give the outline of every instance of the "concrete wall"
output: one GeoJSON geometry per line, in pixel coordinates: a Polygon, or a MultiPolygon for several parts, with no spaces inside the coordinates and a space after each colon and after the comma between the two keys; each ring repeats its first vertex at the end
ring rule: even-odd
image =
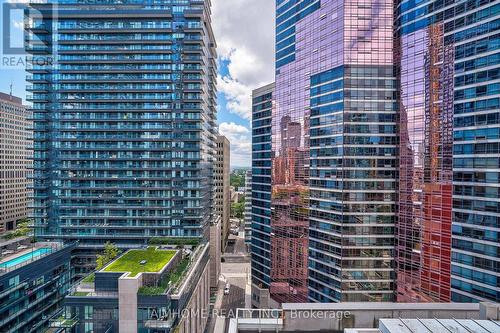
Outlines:
{"type": "Polygon", "coordinates": [[[217,288],[219,277],[221,270],[221,220],[217,219],[215,223],[210,226],[210,288],[217,288]]]}
{"type": "Polygon", "coordinates": [[[226,244],[229,234],[230,224],[230,205],[231,201],[230,194],[230,143],[228,139],[222,135],[218,135],[216,141],[216,160],[214,166],[214,179],[216,195],[215,206],[216,214],[220,216],[222,220],[221,231],[221,247],[224,251],[226,244]]]}
{"type": "Polygon", "coordinates": [[[191,297],[182,313],[182,315],[178,325],[178,330],[174,331],[177,333],[203,333],[207,324],[209,309],[210,285],[210,263],[208,263],[203,270],[198,283],[193,292],[191,297]]]}
{"type": "Polygon", "coordinates": [[[251,303],[252,307],[256,308],[267,309],[274,309],[279,308],[279,304],[270,297],[269,289],[265,288],[261,288],[255,284],[251,284],[251,303]]]}
{"type": "Polygon", "coordinates": [[[284,316],[284,325],[283,330],[295,330],[307,332],[313,330],[318,330],[341,331],[346,328],[362,327],[367,328],[373,328],[378,327],[378,321],[382,318],[433,318],[444,319],[448,318],[465,319],[479,319],[479,304],[445,303],[354,303],[318,304],[287,304],[283,304],[284,316]]]}
{"type": "Polygon", "coordinates": [[[118,280],[119,300],[119,333],[137,333],[137,293],[142,281],[142,274],[137,277],[122,277],[118,280]]]}

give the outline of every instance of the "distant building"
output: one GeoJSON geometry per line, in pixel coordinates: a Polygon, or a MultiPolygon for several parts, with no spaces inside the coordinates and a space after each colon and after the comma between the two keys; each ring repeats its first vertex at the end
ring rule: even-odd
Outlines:
{"type": "Polygon", "coordinates": [[[70,287],[72,272],[70,267],[71,251],[75,245],[65,245],[51,242],[43,243],[13,243],[7,244],[0,244],[2,251],[2,257],[0,261],[0,332],[44,332],[50,325],[50,321],[61,311],[63,299],[70,287]]]}
{"type": "Polygon", "coordinates": [[[230,182],[230,142],[224,135],[218,135],[216,141],[216,154],[214,170],[214,182],[216,195],[215,202],[215,213],[221,217],[221,249],[224,251],[230,231],[230,207],[231,203],[230,182]]]}
{"type": "Polygon", "coordinates": [[[210,227],[210,288],[217,288],[220,274],[221,270],[221,253],[222,255],[221,246],[221,224],[222,224],[220,216],[216,216],[213,222],[210,227]]]}
{"type": "Polygon", "coordinates": [[[252,215],[252,171],[248,170],[245,175],[245,190],[244,194],[245,198],[244,215],[244,221],[245,243],[250,245],[251,241],[251,237],[252,215]]]}
{"type": "Polygon", "coordinates": [[[29,113],[22,104],[22,99],[8,94],[0,93],[0,235],[6,232],[14,230],[18,221],[24,219],[28,216],[28,202],[30,190],[28,188],[30,183],[29,179],[30,173],[28,169],[30,163],[29,158],[31,154],[28,148],[30,134],[29,129],[31,123],[29,113]]]}
{"type": "Polygon", "coordinates": [[[197,245],[193,250],[177,249],[173,245],[171,249],[153,248],[128,251],[95,273],[93,280],[83,281],[72,290],[65,300],[65,320],[73,320],[73,329],[75,333],[98,332],[109,332],[132,333],[145,332],[166,333],[170,332],[183,333],[204,333],[208,317],[210,282],[210,252],[208,243],[197,245]],[[137,266],[137,258],[144,260],[137,266]]]}
{"type": "Polygon", "coordinates": [[[238,191],[232,186],[231,185],[230,190],[231,203],[238,203],[240,200],[244,195],[244,191],[238,191]]]}

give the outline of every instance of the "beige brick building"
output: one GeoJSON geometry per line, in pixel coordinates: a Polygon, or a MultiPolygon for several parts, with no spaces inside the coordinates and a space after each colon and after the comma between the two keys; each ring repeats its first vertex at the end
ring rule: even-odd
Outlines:
{"type": "Polygon", "coordinates": [[[0,235],[15,229],[18,221],[27,217],[29,192],[28,187],[29,183],[28,178],[30,160],[29,159],[28,140],[29,134],[28,127],[30,127],[29,115],[22,103],[22,99],[8,94],[0,93],[0,235]]]}
{"type": "Polygon", "coordinates": [[[221,215],[221,250],[224,252],[230,229],[230,206],[231,202],[230,193],[230,141],[224,136],[218,134],[216,141],[217,146],[216,149],[216,158],[214,171],[216,192],[215,206],[216,214],[221,215]]]}

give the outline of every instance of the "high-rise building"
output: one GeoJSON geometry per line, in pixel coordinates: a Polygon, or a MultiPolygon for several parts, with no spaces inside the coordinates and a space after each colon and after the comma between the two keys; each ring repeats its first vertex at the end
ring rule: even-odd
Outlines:
{"type": "Polygon", "coordinates": [[[26,50],[38,60],[28,66],[34,125],[34,219],[36,236],[45,239],[79,240],[79,249],[99,247],[108,240],[124,248],[144,245],[151,237],[181,237],[208,238],[213,209],[213,190],[212,177],[216,127],[216,47],[211,25],[211,0],[191,0],[129,1],[108,3],[71,1],[55,1],[56,7],[49,4],[33,4],[33,10],[28,12],[27,27],[29,31],[26,50]]]}
{"type": "Polygon", "coordinates": [[[15,229],[17,222],[28,217],[29,184],[29,169],[30,163],[29,159],[30,155],[28,148],[29,140],[29,130],[30,124],[28,111],[22,104],[22,99],[5,93],[0,93],[0,235],[15,229]]]}
{"type": "Polygon", "coordinates": [[[245,193],[244,216],[244,225],[245,243],[249,246],[251,242],[252,210],[252,174],[251,170],[247,170],[245,174],[245,193]]]}
{"type": "Polygon", "coordinates": [[[224,253],[230,231],[230,208],[231,204],[230,191],[230,142],[224,135],[218,135],[216,141],[216,153],[214,169],[214,180],[216,196],[215,201],[215,213],[221,217],[221,248],[224,253]]]}
{"type": "Polygon", "coordinates": [[[261,195],[272,194],[269,207],[254,200],[252,276],[255,289],[252,300],[254,305],[267,287],[272,299],[280,302],[297,301],[329,302],[334,301],[466,302],[499,301],[499,236],[500,123],[498,78],[499,4],[493,1],[448,3],[432,1],[422,5],[403,1],[397,1],[393,27],[392,1],[372,3],[353,1],[276,1],[276,81],[273,96],[271,150],[257,140],[267,143],[264,133],[270,133],[256,117],[254,95],[254,170],[271,167],[270,189],[261,195]]]}
{"type": "Polygon", "coordinates": [[[252,215],[251,230],[252,236],[250,244],[252,279],[252,302],[258,307],[263,305],[263,293],[268,291],[270,283],[270,242],[271,208],[270,204],[271,194],[271,124],[273,101],[274,83],[256,89],[252,93],[252,188],[251,207],[252,215]]]}
{"type": "Polygon", "coordinates": [[[393,4],[391,0],[375,2],[347,1],[288,1],[276,0],[276,77],[274,97],[275,107],[272,112],[271,214],[269,238],[271,259],[269,266],[270,275],[269,290],[272,298],[279,302],[393,301],[394,297],[394,242],[397,166],[397,122],[396,81],[393,64],[393,39],[392,34],[393,4]]]}
{"type": "Polygon", "coordinates": [[[460,302],[500,301],[500,244],[499,240],[500,222],[500,111],[500,92],[499,83],[500,59],[497,46],[500,40],[499,28],[500,18],[498,1],[447,2],[431,1],[420,7],[410,2],[398,1],[396,9],[396,61],[400,84],[400,115],[401,123],[399,211],[397,255],[397,300],[402,301],[452,301],[460,302]]]}

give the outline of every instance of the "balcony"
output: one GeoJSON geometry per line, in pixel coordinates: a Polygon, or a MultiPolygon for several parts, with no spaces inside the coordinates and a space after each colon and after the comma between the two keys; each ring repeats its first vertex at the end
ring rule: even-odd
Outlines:
{"type": "Polygon", "coordinates": [[[31,84],[33,85],[28,85],[26,86],[26,90],[29,92],[48,92],[49,90],[49,86],[44,84],[31,84]]]}
{"type": "Polygon", "coordinates": [[[25,27],[26,29],[34,33],[49,33],[49,25],[44,23],[29,23],[25,25],[25,27]]]}
{"type": "Polygon", "coordinates": [[[49,54],[51,51],[51,47],[45,44],[35,44],[29,43],[31,44],[27,44],[25,48],[26,52],[30,54],[49,54]]]}

